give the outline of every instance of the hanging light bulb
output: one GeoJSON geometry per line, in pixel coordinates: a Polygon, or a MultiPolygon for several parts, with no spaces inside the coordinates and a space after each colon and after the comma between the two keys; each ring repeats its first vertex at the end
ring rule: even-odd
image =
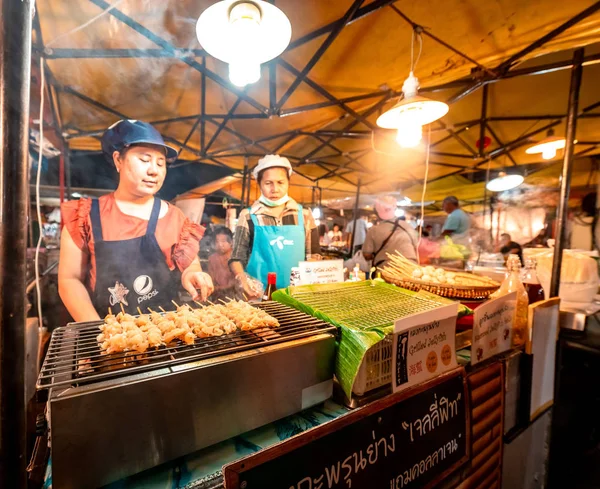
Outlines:
{"type": "Polygon", "coordinates": [[[312,214],[314,219],[317,220],[322,218],[322,212],[320,207],[314,207],[312,210],[312,214]]]}
{"type": "Polygon", "coordinates": [[[418,124],[407,124],[398,128],[396,140],[401,147],[408,148],[412,148],[417,146],[421,142],[422,136],[422,126],[418,124]]]}
{"type": "Polygon", "coordinates": [[[566,142],[566,138],[556,137],[553,129],[549,129],[546,138],[532,146],[528,147],[525,152],[528,154],[541,154],[543,159],[548,160],[553,159],[557,154],[557,150],[565,148],[566,142]]]}
{"type": "Polygon", "coordinates": [[[493,192],[500,192],[510,190],[517,187],[523,183],[524,179],[523,175],[515,174],[508,174],[505,172],[500,172],[497,177],[489,181],[486,185],[487,189],[493,192]]]}
{"type": "Polygon", "coordinates": [[[426,125],[442,117],[448,112],[449,108],[447,104],[422,97],[418,95],[419,82],[412,70],[403,85],[403,90],[404,98],[393,107],[381,115],[376,122],[379,127],[390,129],[398,129],[396,140],[402,147],[414,147],[420,142],[422,135],[422,126],[426,125]]]}
{"type": "Polygon", "coordinates": [[[197,22],[196,29],[198,39],[203,48],[214,57],[229,64],[229,78],[232,83],[241,87],[259,80],[261,72],[260,65],[276,57],[284,51],[291,39],[291,25],[289,19],[280,9],[269,3],[262,0],[241,1],[237,0],[225,0],[216,3],[203,12],[197,22]]]}

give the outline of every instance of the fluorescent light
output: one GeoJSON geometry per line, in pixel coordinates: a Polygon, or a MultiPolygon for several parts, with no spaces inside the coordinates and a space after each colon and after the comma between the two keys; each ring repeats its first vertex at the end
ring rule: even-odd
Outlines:
{"type": "Polygon", "coordinates": [[[284,51],[291,39],[291,25],[289,19],[280,9],[269,3],[262,0],[241,1],[237,0],[223,0],[209,7],[201,14],[196,26],[197,37],[203,48],[212,56],[229,64],[229,76],[232,83],[242,87],[260,80],[260,65],[276,57],[284,51]]]}
{"type": "Polygon", "coordinates": [[[507,174],[504,172],[500,172],[498,176],[490,181],[486,184],[486,188],[491,191],[496,192],[500,192],[510,190],[517,187],[523,183],[524,179],[523,175],[513,174],[507,174]]]}
{"type": "Polygon", "coordinates": [[[527,148],[526,151],[527,154],[541,154],[543,159],[549,160],[555,158],[558,150],[564,148],[566,144],[565,138],[557,137],[554,136],[554,129],[549,129],[547,135],[547,137],[534,145],[527,148]]]}
{"type": "Polygon", "coordinates": [[[314,219],[317,220],[322,218],[322,212],[320,208],[321,207],[316,207],[312,209],[312,214],[314,219]]]}

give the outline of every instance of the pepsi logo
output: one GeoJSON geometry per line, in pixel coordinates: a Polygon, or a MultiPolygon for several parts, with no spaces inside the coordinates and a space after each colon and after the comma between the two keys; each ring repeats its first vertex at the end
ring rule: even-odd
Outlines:
{"type": "Polygon", "coordinates": [[[133,287],[136,293],[141,296],[146,295],[152,290],[153,286],[153,282],[151,278],[147,275],[140,275],[134,280],[133,287]]]}

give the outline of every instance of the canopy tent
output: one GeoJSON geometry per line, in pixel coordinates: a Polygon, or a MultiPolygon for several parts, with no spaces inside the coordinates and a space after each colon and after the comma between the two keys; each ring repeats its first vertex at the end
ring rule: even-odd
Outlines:
{"type": "MultiPolygon", "coordinates": [[[[262,80],[242,91],[228,83],[226,65],[203,52],[195,36],[195,21],[213,1],[167,0],[162,2],[83,0],[76,3],[42,0],[36,3],[34,50],[37,67],[41,56],[49,85],[46,121],[57,146],[84,151],[99,151],[98,134],[120,117],[150,120],[180,152],[180,159],[240,171],[247,157],[251,169],[264,153],[278,152],[289,157],[296,169],[291,195],[298,200],[310,203],[315,185],[320,186],[323,199],[355,194],[359,179],[364,193],[405,191],[412,198],[421,198],[415,190],[425,177],[425,145],[412,150],[398,148],[390,131],[378,129],[373,122],[379,113],[394,104],[410,68],[412,29],[423,27],[423,49],[414,73],[420,78],[423,95],[450,103],[450,113],[424,132],[431,140],[428,181],[431,189],[443,177],[450,177],[438,192],[460,193],[462,199],[475,200],[481,193],[482,183],[466,185],[463,178],[490,166],[491,171],[540,163],[539,156],[524,153],[524,146],[543,137],[550,126],[563,135],[573,47],[587,46],[577,134],[579,154],[594,155],[600,153],[599,101],[596,88],[600,70],[600,3],[503,0],[495,2],[425,0],[420,2],[380,0],[335,2],[279,0],[277,4],[291,20],[293,32],[291,44],[280,57],[262,66],[262,80]],[[489,136],[490,146],[479,148],[476,141],[489,136]]],[[[238,180],[223,189],[234,197],[241,198],[242,186],[238,180]]],[[[33,83],[33,111],[39,97],[39,83],[33,83]]]]}

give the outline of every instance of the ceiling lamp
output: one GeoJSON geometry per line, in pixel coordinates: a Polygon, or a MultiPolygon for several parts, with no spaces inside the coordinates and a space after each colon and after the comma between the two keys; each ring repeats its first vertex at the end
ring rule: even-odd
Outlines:
{"type": "Polygon", "coordinates": [[[556,137],[553,129],[549,129],[547,133],[547,137],[534,145],[526,149],[526,154],[537,154],[541,153],[543,159],[548,160],[556,158],[557,150],[565,148],[566,142],[566,138],[556,137]]]}
{"type": "Polygon", "coordinates": [[[523,175],[515,174],[508,174],[504,172],[500,172],[497,177],[491,180],[486,184],[486,188],[493,192],[500,192],[510,190],[517,187],[523,183],[524,179],[523,175]]]}
{"type": "Polygon", "coordinates": [[[241,87],[259,80],[261,72],[260,65],[276,57],[284,51],[291,39],[291,24],[286,15],[278,8],[271,4],[261,0],[242,1],[236,0],[223,0],[209,7],[201,14],[196,26],[198,40],[207,53],[220,60],[229,64],[229,78],[232,83],[241,87]]]}
{"type": "Polygon", "coordinates": [[[420,143],[422,136],[422,127],[439,119],[445,115],[449,110],[449,106],[445,103],[429,99],[418,95],[419,82],[411,70],[408,78],[404,82],[402,89],[404,97],[393,107],[381,115],[376,122],[379,127],[390,129],[397,129],[396,141],[403,147],[415,147],[420,143]]]}

